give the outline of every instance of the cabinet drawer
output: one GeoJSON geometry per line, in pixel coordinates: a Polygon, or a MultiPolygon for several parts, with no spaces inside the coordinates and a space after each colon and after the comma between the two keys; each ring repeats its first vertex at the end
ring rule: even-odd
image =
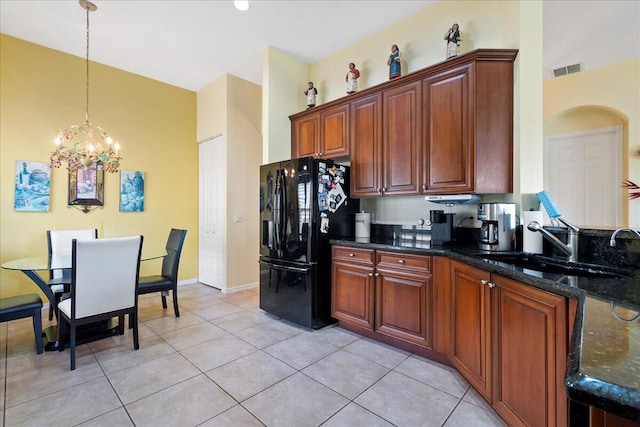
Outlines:
{"type": "Polygon", "coordinates": [[[364,249],[349,247],[334,246],[332,249],[333,257],[334,260],[341,260],[367,265],[374,266],[374,250],[364,249]]]}
{"type": "Polygon", "coordinates": [[[399,268],[413,271],[426,272],[431,272],[431,262],[432,258],[428,256],[403,253],[377,251],[377,267],[398,269],[399,268]]]}

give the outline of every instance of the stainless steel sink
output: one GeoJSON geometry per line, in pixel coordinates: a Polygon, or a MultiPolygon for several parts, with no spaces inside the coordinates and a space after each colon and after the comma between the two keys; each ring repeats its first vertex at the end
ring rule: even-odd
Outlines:
{"type": "Polygon", "coordinates": [[[546,257],[541,255],[512,252],[507,253],[477,253],[472,256],[486,260],[517,266],[523,268],[551,274],[561,274],[571,276],[609,278],[624,278],[633,276],[633,273],[627,270],[608,266],[578,262],[571,262],[554,258],[546,257]]]}

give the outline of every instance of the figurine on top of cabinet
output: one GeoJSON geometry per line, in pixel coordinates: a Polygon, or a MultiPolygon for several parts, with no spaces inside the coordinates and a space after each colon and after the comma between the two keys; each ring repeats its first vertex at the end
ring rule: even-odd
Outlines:
{"type": "Polygon", "coordinates": [[[401,76],[401,53],[397,45],[393,44],[391,47],[391,53],[387,62],[387,65],[389,65],[389,79],[393,79],[401,76]]]}
{"type": "Polygon", "coordinates": [[[347,84],[347,89],[346,94],[352,94],[358,91],[358,84],[357,80],[360,76],[360,72],[356,67],[354,63],[349,63],[349,70],[346,75],[345,80],[347,84]]]}
{"type": "Polygon", "coordinates": [[[457,23],[454,23],[444,36],[444,39],[447,40],[446,59],[448,59],[457,56],[459,47],[462,40],[460,33],[459,26],[457,23]]]}
{"type": "Polygon", "coordinates": [[[308,81],[308,89],[304,91],[305,96],[306,94],[307,104],[307,109],[309,109],[315,107],[316,103],[316,97],[318,93],[317,89],[314,87],[314,83],[310,81],[309,83],[308,81]]]}

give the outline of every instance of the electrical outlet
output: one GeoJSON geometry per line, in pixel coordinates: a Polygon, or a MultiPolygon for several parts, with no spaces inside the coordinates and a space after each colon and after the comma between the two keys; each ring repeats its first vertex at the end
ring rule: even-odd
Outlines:
{"type": "Polygon", "coordinates": [[[235,214],[234,217],[234,222],[237,223],[238,223],[242,222],[242,218],[243,219],[241,214],[235,214]]]}

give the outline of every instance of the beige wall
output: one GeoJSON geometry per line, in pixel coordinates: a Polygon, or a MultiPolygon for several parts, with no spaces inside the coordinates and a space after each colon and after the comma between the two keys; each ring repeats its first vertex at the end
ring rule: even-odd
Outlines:
{"type": "MultiPolygon", "coordinates": [[[[640,57],[569,75],[544,81],[544,115],[545,131],[546,135],[604,127],[618,124],[623,126],[623,177],[640,184],[640,157],[637,152],[640,147],[640,57]]],[[[629,209],[624,218],[626,225],[636,228],[640,227],[640,203],[634,200],[630,201],[624,200],[629,209]]]]}
{"type": "MultiPolygon", "coordinates": [[[[86,214],[78,210],[67,208],[67,190],[68,182],[66,169],[52,169],[50,211],[42,213],[13,211],[16,160],[48,162],[54,139],[60,129],[85,120],[85,63],[83,59],[1,34],[0,41],[0,262],[47,253],[46,229],[103,228],[105,238],[141,234],[145,236],[145,245],[163,247],[171,227],[186,228],[188,232],[181,261],[179,280],[188,281],[197,278],[198,224],[197,220],[198,192],[195,93],[96,63],[91,64],[90,116],[93,123],[104,128],[121,142],[122,169],[143,171],[145,175],[145,211],[141,213],[119,213],[119,174],[105,174],[105,205],[86,214]]],[[[37,291],[36,287],[22,273],[1,269],[0,274],[0,294],[4,296],[37,291]]],[[[160,268],[159,261],[142,262],[142,274],[153,274],[160,268]]]]}
{"type": "MultiPolygon", "coordinates": [[[[440,1],[429,6],[309,66],[308,77],[317,87],[321,95],[321,104],[347,95],[344,78],[349,62],[355,62],[362,74],[358,84],[362,90],[388,80],[388,68],[386,64],[391,44],[398,44],[404,56],[403,75],[443,61],[445,57],[444,33],[453,22],[459,23],[463,37],[460,54],[479,48],[520,48],[515,67],[515,107],[514,116],[515,170],[514,187],[519,190],[523,181],[540,191],[542,184],[542,165],[531,160],[542,159],[542,75],[542,2],[466,1],[440,1]],[[519,145],[526,146],[525,150],[519,151],[519,145]],[[527,101],[521,106],[520,99],[527,101]]],[[[419,218],[425,218],[429,209],[442,209],[442,206],[425,202],[423,196],[362,199],[364,210],[376,213],[376,221],[413,223],[419,218]]],[[[271,105],[268,114],[268,121],[272,122],[304,109],[304,98],[300,96],[295,111],[271,105]]],[[[280,133],[269,131],[269,150],[282,141],[290,145],[289,126],[280,133]]],[[[475,215],[474,206],[456,206],[452,210],[460,215],[475,215]]],[[[275,81],[282,87],[293,84],[286,79],[279,79],[280,74],[270,73],[269,85],[275,81]]],[[[491,196],[486,200],[519,200],[519,192],[515,195],[491,196]]],[[[297,82],[305,82],[307,74],[297,78],[297,82]]],[[[304,68],[299,68],[298,73],[304,73],[304,68]]]]}
{"type": "Polygon", "coordinates": [[[258,209],[257,203],[259,196],[259,166],[262,160],[262,125],[261,121],[262,101],[262,87],[231,75],[224,75],[197,93],[198,116],[198,140],[202,142],[220,135],[224,136],[224,157],[211,167],[223,168],[226,177],[224,185],[226,197],[218,202],[224,203],[225,220],[226,286],[224,290],[229,291],[257,284],[258,278],[258,265],[256,257],[259,252],[258,209]],[[235,222],[235,215],[240,215],[242,222],[235,222]]]}
{"type": "Polygon", "coordinates": [[[348,62],[354,62],[361,73],[359,88],[364,89],[388,80],[388,66],[386,65],[392,44],[397,44],[403,55],[402,75],[445,61],[446,42],[443,38],[445,32],[455,22],[459,23],[463,40],[460,50],[460,54],[479,48],[518,48],[519,44],[519,2],[509,1],[453,1],[449,0],[436,2],[393,24],[310,65],[308,74],[322,94],[321,102],[327,102],[346,95],[345,75],[348,69],[348,62]]]}
{"type": "Polygon", "coordinates": [[[308,72],[308,66],[271,47],[266,47],[263,54],[263,119],[264,127],[263,132],[264,136],[263,143],[263,164],[266,164],[291,158],[291,139],[289,114],[290,115],[302,110],[306,107],[306,99],[303,92],[306,90],[309,79],[308,72]]]}
{"type": "Polygon", "coordinates": [[[257,284],[259,272],[257,257],[259,253],[259,168],[262,158],[262,143],[261,120],[262,92],[261,87],[240,78],[228,76],[228,139],[224,140],[228,144],[227,175],[227,206],[228,210],[227,221],[227,261],[228,265],[227,282],[227,290],[234,288],[257,284]],[[236,223],[234,218],[237,213],[242,216],[241,222],[236,223]]]}

